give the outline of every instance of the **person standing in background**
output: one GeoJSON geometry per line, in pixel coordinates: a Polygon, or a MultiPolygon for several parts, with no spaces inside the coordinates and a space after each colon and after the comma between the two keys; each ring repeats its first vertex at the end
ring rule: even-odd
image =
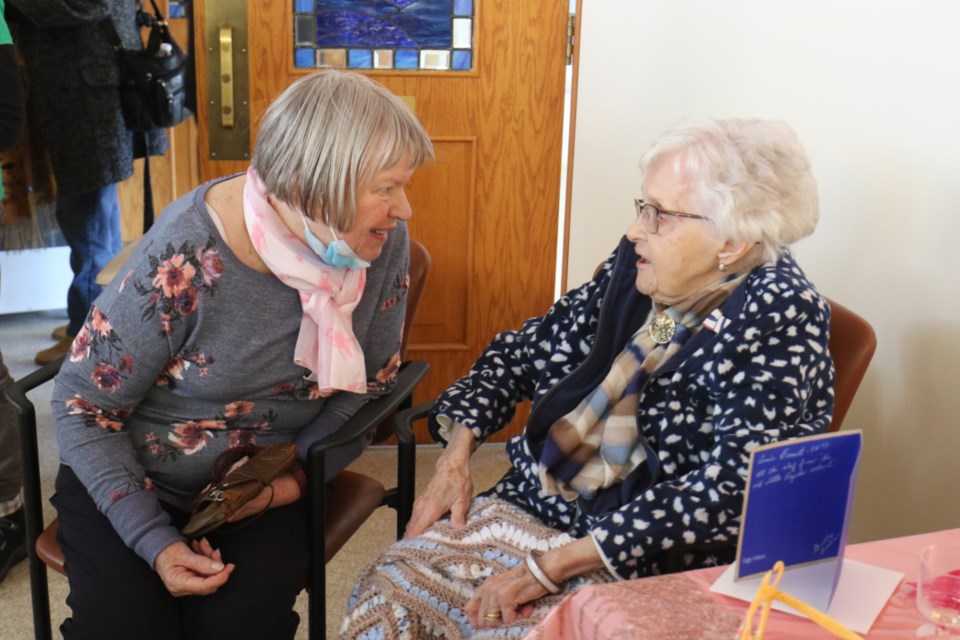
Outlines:
{"type": "Polygon", "coordinates": [[[55,345],[36,354],[36,364],[47,364],[67,354],[73,339],[81,329],[92,302],[102,290],[94,278],[122,248],[117,184],[133,174],[133,159],[147,155],[162,155],[168,146],[163,130],[145,134],[145,144],[135,144],[134,134],[126,128],[118,98],[119,60],[111,42],[111,22],[126,49],[143,48],[136,20],[136,4],[128,0],[10,0],[8,18],[16,22],[17,42],[26,65],[26,82],[50,156],[57,187],[56,219],[71,250],[70,263],[74,276],[67,295],[68,325],[54,329],[55,345]]]}
{"type": "MultiPolygon", "coordinates": [[[[18,433],[15,412],[5,395],[6,388],[13,382],[0,354],[0,582],[2,582],[11,568],[26,557],[26,552],[18,433]]],[[[16,145],[22,132],[25,112],[23,91],[10,32],[4,17],[4,0],[0,0],[0,86],[3,90],[0,94],[0,152],[8,151],[16,145]]],[[[0,200],[4,195],[2,177],[0,175],[0,200]]]]}

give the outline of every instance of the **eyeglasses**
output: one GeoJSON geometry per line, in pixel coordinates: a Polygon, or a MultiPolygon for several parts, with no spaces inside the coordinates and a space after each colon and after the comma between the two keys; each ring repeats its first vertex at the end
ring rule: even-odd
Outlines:
{"type": "Polygon", "coordinates": [[[663,210],[651,204],[647,203],[642,199],[635,199],[634,202],[636,208],[637,218],[643,220],[646,233],[655,234],[658,232],[661,216],[665,215],[688,218],[706,220],[710,220],[705,216],[693,214],[663,210]]]}

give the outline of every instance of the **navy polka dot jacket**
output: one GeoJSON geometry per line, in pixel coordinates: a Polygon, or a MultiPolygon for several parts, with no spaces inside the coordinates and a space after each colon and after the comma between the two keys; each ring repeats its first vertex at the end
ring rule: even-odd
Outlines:
{"type": "MultiPolygon", "coordinates": [[[[613,576],[628,579],[662,571],[664,553],[673,548],[736,540],[750,451],[765,443],[824,432],[830,423],[834,404],[834,366],[828,350],[829,306],[787,252],[774,264],[757,267],[721,307],[722,320],[700,330],[645,386],[639,404],[636,425],[658,458],[652,462],[653,486],[616,487],[594,499],[570,502],[541,493],[536,462],[543,436],[552,422],[575,407],[586,393],[597,386],[628,339],[648,318],[652,302],[635,289],[636,266],[632,244],[624,238],[593,280],[563,296],[544,316],[527,320],[520,330],[498,333],[467,375],[450,386],[436,402],[430,421],[431,434],[442,442],[438,414],[470,428],[480,441],[509,424],[518,402],[532,399],[533,407],[524,433],[508,442],[507,451],[513,467],[491,491],[535,514],[552,527],[592,537],[613,576]]],[[[720,552],[693,552],[684,558],[690,567],[732,560],[732,545],[720,552]]]]}

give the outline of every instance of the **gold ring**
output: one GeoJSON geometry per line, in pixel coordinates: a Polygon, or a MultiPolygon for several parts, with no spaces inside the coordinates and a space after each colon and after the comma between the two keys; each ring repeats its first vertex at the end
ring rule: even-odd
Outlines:
{"type": "Polygon", "coordinates": [[[494,612],[492,613],[488,613],[484,615],[484,619],[489,620],[498,620],[501,618],[501,614],[498,612],[494,612]]]}

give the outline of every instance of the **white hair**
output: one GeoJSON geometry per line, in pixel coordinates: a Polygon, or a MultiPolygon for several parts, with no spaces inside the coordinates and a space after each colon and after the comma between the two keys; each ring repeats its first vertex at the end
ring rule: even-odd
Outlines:
{"type": "Polygon", "coordinates": [[[403,102],[383,86],[359,73],[330,71],[312,73],[296,81],[271,103],[262,119],[251,163],[271,194],[313,219],[317,219],[340,232],[348,231],[355,223],[357,189],[378,172],[391,168],[408,152],[413,168],[434,157],[432,143],[417,119],[403,102]]]}
{"type": "Polygon", "coordinates": [[[641,160],[641,170],[645,176],[661,162],[672,161],[677,175],[690,181],[694,186],[693,198],[701,210],[689,212],[707,216],[715,223],[723,236],[732,240],[758,243],[762,246],[764,261],[775,261],[786,247],[814,232],[819,216],[818,190],[806,152],[791,127],[782,121],[755,119],[724,119],[720,120],[692,120],[681,123],[659,136],[641,160]]]}

